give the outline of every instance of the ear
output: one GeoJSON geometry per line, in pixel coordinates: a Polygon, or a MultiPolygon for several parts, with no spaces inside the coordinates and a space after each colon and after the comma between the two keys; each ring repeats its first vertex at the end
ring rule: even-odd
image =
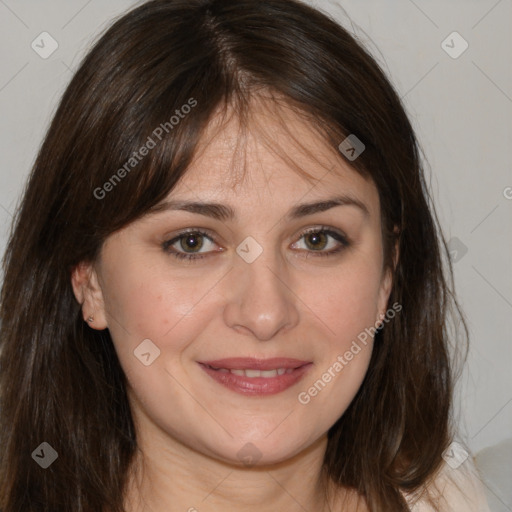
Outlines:
{"type": "MultiPolygon", "coordinates": [[[[395,242],[393,257],[393,269],[387,268],[385,273],[382,279],[380,288],[379,292],[378,303],[378,316],[376,320],[376,323],[380,324],[386,313],[386,308],[389,298],[393,284],[393,275],[396,268],[398,262],[399,252],[399,241],[398,238],[395,242]]],[[[396,228],[394,232],[397,232],[396,228]]]]}
{"type": "Polygon", "coordinates": [[[107,329],[108,325],[106,319],[104,299],[101,287],[98,278],[97,273],[92,263],[82,262],[73,269],[71,276],[71,282],[74,294],[77,300],[82,306],[82,314],[84,319],[90,327],[99,330],[107,329]],[[92,317],[93,321],[87,321],[92,317]]]}

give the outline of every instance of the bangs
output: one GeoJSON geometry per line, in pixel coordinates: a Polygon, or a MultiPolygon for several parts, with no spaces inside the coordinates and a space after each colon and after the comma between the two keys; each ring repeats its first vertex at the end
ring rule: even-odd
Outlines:
{"type": "Polygon", "coordinates": [[[346,131],[312,114],[292,99],[270,89],[245,89],[238,87],[219,98],[215,106],[211,100],[213,92],[207,105],[201,104],[201,87],[197,87],[197,94],[181,98],[167,109],[168,115],[161,121],[162,105],[152,111],[146,111],[134,134],[123,134],[125,141],[118,141],[124,149],[117,161],[117,171],[104,181],[100,188],[109,191],[102,200],[115,201],[119,217],[115,224],[118,229],[144,215],[167,197],[192,164],[233,119],[237,124],[238,134],[231,158],[230,178],[221,185],[234,191],[247,177],[247,161],[246,144],[249,134],[259,140],[266,149],[277,157],[313,187],[338,166],[347,163],[337,147],[337,142],[344,138],[346,131]],[[308,164],[313,161],[326,171],[318,178],[308,172],[308,164]],[[301,129],[299,135],[289,128],[290,116],[299,121],[301,129]],[[292,152],[283,150],[283,140],[293,148],[292,152]],[[269,125],[277,128],[269,131],[269,125]]]}
{"type": "MultiPolygon", "coordinates": [[[[237,118],[240,136],[233,150],[232,175],[225,185],[234,189],[245,177],[247,165],[244,147],[249,132],[257,137],[267,149],[283,160],[288,167],[313,184],[336,169],[336,163],[343,163],[367,179],[371,176],[381,191],[390,183],[382,176],[386,165],[376,145],[378,126],[365,122],[367,98],[348,82],[342,66],[337,64],[336,58],[310,54],[301,46],[277,36],[283,24],[273,20],[274,14],[263,14],[254,9],[251,15],[254,19],[244,37],[237,35],[239,23],[246,24],[245,15],[228,21],[230,8],[223,14],[214,15],[209,9],[184,3],[174,6],[159,2],[140,7],[137,15],[114,24],[78,70],[63,98],[57,118],[76,116],[76,124],[64,134],[57,122],[50,131],[50,138],[67,140],[67,146],[44,158],[69,174],[68,182],[59,188],[65,204],[51,205],[64,219],[51,235],[55,244],[79,234],[87,240],[65,262],[71,266],[83,259],[92,259],[98,255],[102,242],[111,234],[137,219],[166,198],[186,172],[194,159],[233,116],[237,118]],[[356,134],[367,148],[355,161],[349,161],[337,148],[349,134],[356,134]],[[278,131],[293,148],[293,154],[284,152],[274,133],[269,132],[265,118],[279,124],[278,131]],[[295,115],[307,129],[299,135],[288,127],[289,114],[295,115]],[[325,168],[325,174],[315,179],[309,172],[308,163],[313,160],[325,168]],[[261,37],[260,23],[272,24],[270,40],[261,37]],[[73,179],[80,180],[80,191],[69,182],[73,179]],[[334,79],[325,79],[328,68],[334,79]]],[[[371,76],[373,69],[356,69],[362,76],[371,76]]],[[[387,103],[383,92],[375,96],[375,102],[387,103]]],[[[359,81],[358,75],[350,78],[359,81]]]]}

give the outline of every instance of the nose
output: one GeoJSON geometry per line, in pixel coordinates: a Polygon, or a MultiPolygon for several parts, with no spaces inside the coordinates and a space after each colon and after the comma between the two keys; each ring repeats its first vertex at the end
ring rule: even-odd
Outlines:
{"type": "Polygon", "coordinates": [[[230,274],[227,296],[227,303],[224,309],[224,320],[227,325],[241,333],[252,336],[261,341],[267,341],[275,337],[281,331],[291,329],[298,324],[299,316],[297,308],[298,298],[287,282],[287,273],[284,261],[269,251],[264,251],[253,263],[248,263],[238,256],[234,263],[235,267],[230,274]]]}

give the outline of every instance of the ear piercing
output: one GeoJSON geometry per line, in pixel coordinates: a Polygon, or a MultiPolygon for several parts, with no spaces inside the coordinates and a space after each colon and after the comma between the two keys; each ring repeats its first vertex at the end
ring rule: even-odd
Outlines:
{"type": "Polygon", "coordinates": [[[87,322],[92,323],[94,320],[93,316],[89,316],[87,320],[87,322]]]}

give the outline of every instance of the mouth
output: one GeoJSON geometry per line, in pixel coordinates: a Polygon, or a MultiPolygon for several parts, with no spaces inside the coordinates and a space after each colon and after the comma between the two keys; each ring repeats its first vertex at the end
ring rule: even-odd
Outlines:
{"type": "Polygon", "coordinates": [[[279,393],[292,386],[302,379],[312,365],[311,362],[288,358],[261,359],[249,358],[231,358],[213,361],[198,362],[202,369],[216,382],[238,393],[253,395],[267,395],[279,393]]]}
{"type": "Polygon", "coordinates": [[[291,374],[296,368],[280,368],[269,370],[247,369],[235,369],[217,368],[207,365],[206,366],[211,369],[223,373],[229,373],[240,376],[244,376],[250,378],[260,377],[267,378],[271,378],[282,375],[287,374],[291,374]]]}

